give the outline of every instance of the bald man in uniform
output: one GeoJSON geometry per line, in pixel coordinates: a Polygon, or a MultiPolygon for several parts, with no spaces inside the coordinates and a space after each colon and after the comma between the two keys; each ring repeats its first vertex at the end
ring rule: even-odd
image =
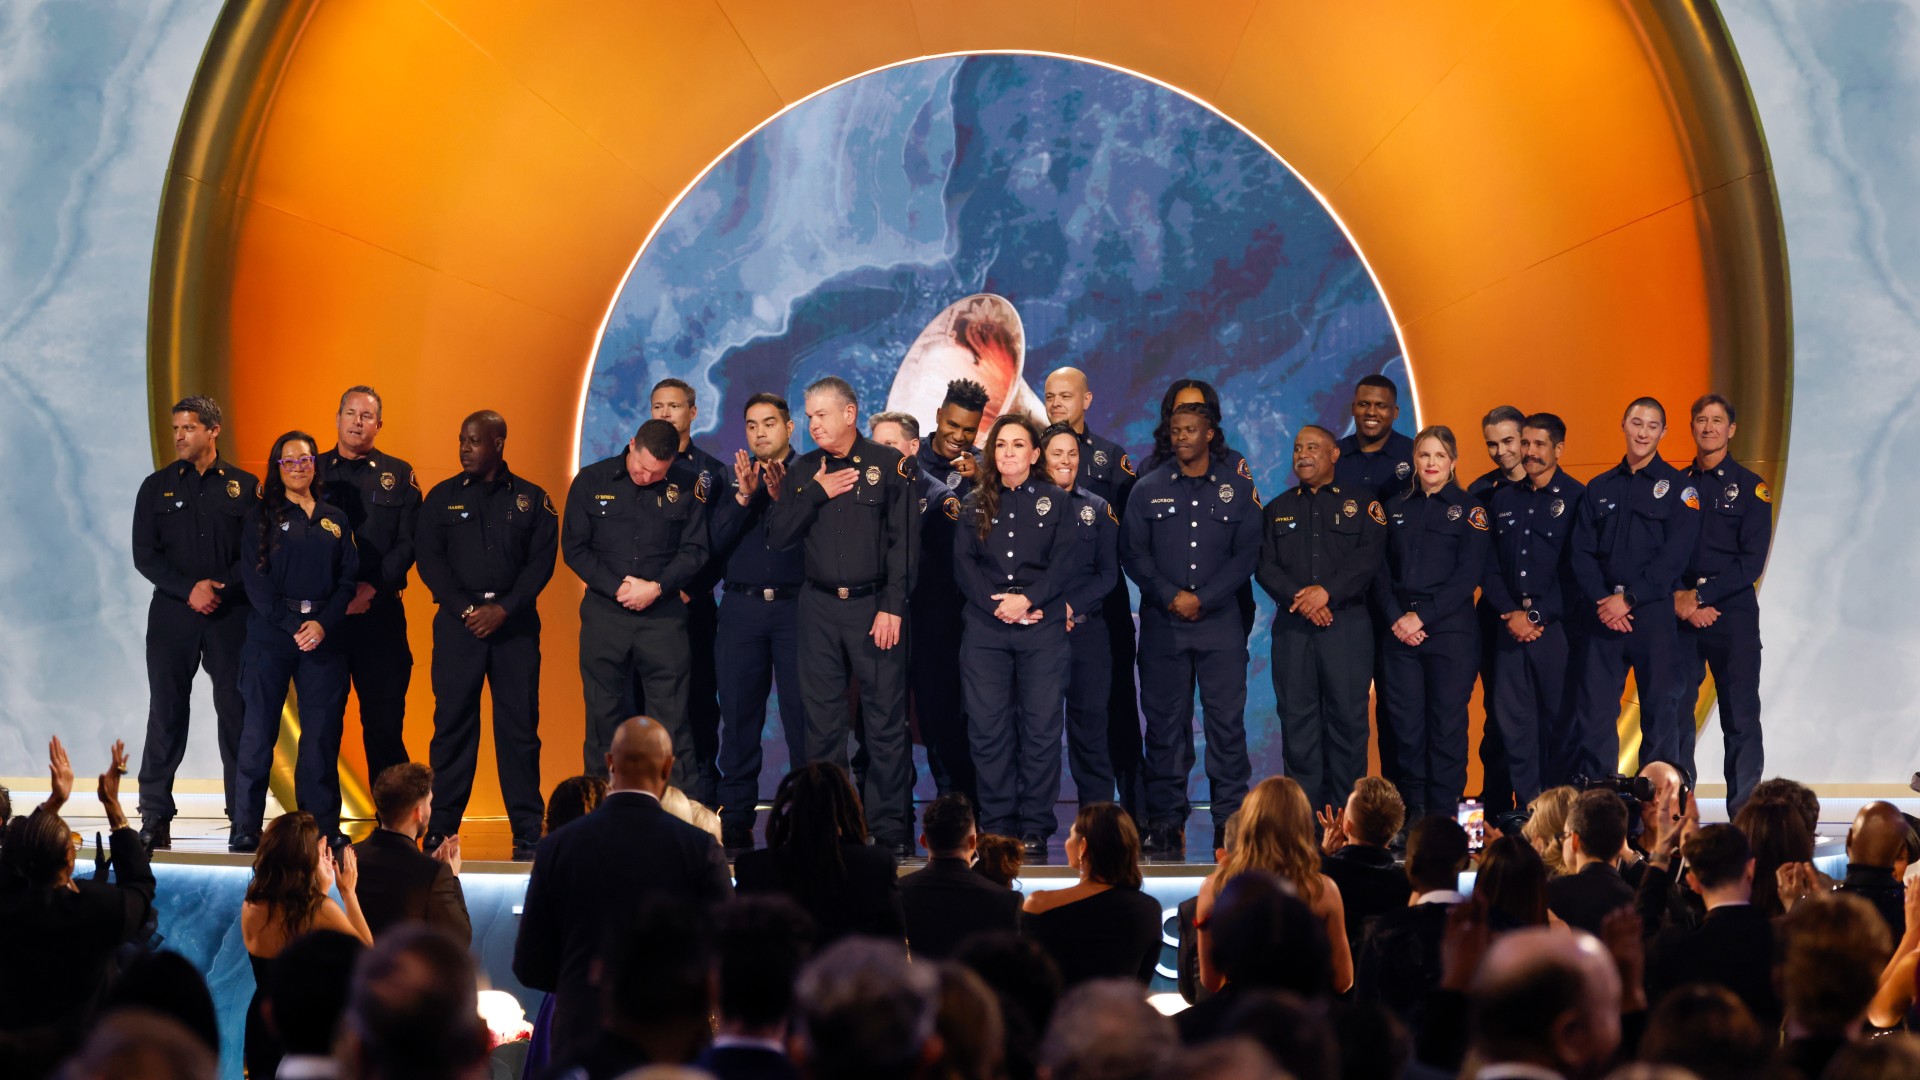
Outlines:
{"type": "Polygon", "coordinates": [[[1847,836],[1848,867],[1844,880],[1836,887],[1836,891],[1852,893],[1871,903],[1887,923],[1892,936],[1897,942],[1905,932],[1904,886],[1894,873],[1895,864],[1908,856],[1913,831],[1905,815],[1890,802],[1876,801],[1864,805],[1856,816],[1847,836]]]}

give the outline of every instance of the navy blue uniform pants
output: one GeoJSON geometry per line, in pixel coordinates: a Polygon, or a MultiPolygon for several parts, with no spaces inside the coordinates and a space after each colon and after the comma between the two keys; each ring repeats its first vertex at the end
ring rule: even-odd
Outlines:
{"type": "Polygon", "coordinates": [[[617,726],[633,714],[636,683],[644,700],[644,713],[662,725],[670,735],[675,758],[670,779],[672,785],[690,793],[694,782],[697,756],[687,715],[690,651],[684,609],[677,597],[663,597],[645,612],[633,613],[610,599],[589,590],[582,600],[579,660],[585,707],[584,772],[602,778],[608,775],[605,757],[617,726]]]}
{"type": "Polygon", "coordinates": [[[1679,701],[1675,710],[1678,722],[1692,727],[1703,677],[1710,668],[1714,680],[1725,753],[1724,764],[1730,814],[1738,812],[1762,777],[1763,757],[1759,687],[1761,652],[1757,606],[1748,595],[1748,604],[1722,607],[1719,619],[1703,630],[1680,622],[1677,627],[1679,701]]]}
{"type": "Polygon", "coordinates": [[[1326,806],[1343,807],[1356,781],[1366,774],[1368,742],[1368,687],[1373,667],[1374,634],[1366,606],[1355,605],[1336,611],[1331,625],[1317,628],[1304,618],[1283,612],[1276,616],[1272,629],[1271,671],[1287,776],[1299,783],[1316,811],[1326,806]]]}
{"type": "Polygon", "coordinates": [[[961,645],[961,610],[924,602],[914,607],[907,622],[908,674],[912,713],[927,754],[929,771],[937,793],[960,792],[978,806],[976,772],[969,743],[967,714],[964,708],[959,658],[961,645]]]}
{"type": "Polygon", "coordinates": [[[1496,661],[1492,695],[1515,793],[1523,809],[1546,788],[1569,782],[1577,743],[1570,717],[1568,679],[1569,644],[1564,623],[1547,623],[1538,638],[1524,644],[1515,640],[1502,619],[1491,632],[1496,661]]]}
{"type": "Polygon", "coordinates": [[[1183,827],[1189,811],[1188,780],[1195,758],[1193,735],[1194,695],[1197,687],[1200,699],[1212,820],[1217,833],[1244,799],[1251,777],[1244,722],[1248,659],[1246,630],[1238,606],[1227,606],[1191,623],[1150,607],[1142,611],[1139,656],[1141,701],[1145,718],[1145,768],[1147,823],[1154,827],[1183,827]]]}
{"type": "Polygon", "coordinates": [[[1677,719],[1678,635],[1670,600],[1661,597],[1638,608],[1631,632],[1620,634],[1595,623],[1585,631],[1576,722],[1582,746],[1575,772],[1592,777],[1610,775],[1620,770],[1618,718],[1628,671],[1635,679],[1640,712],[1641,741],[1638,758],[1640,767],[1657,760],[1673,764],[1692,777],[1694,730],[1691,714],[1682,725],[1677,719]]]}
{"type": "Polygon", "coordinates": [[[913,834],[910,807],[913,772],[910,734],[905,715],[906,649],[903,643],[882,651],[869,636],[878,607],[878,597],[840,598],[803,585],[799,600],[798,639],[801,691],[807,719],[808,761],[829,761],[848,768],[848,741],[852,720],[849,696],[850,681],[858,681],[867,765],[862,777],[862,797],[870,833],[877,843],[890,846],[909,843],[913,834]]]}
{"type": "Polygon", "coordinates": [[[720,704],[716,657],[719,611],[713,592],[709,590],[690,590],[687,606],[687,632],[691,656],[689,673],[687,715],[695,752],[693,787],[687,792],[693,799],[711,807],[720,803],[719,788],[722,773],[718,766],[723,711],[720,704]]]}
{"type": "Polygon", "coordinates": [[[364,613],[346,618],[338,632],[359,710],[369,781],[389,766],[410,760],[403,738],[406,700],[413,666],[404,607],[398,597],[382,596],[364,613]]]}
{"type": "Polygon", "coordinates": [[[457,834],[471,796],[481,738],[481,696],[483,685],[490,689],[496,768],[515,847],[535,846],[542,835],[544,800],[540,789],[538,719],[540,657],[538,615],[531,611],[509,619],[484,640],[468,632],[457,608],[440,607],[433,621],[434,650],[429,672],[435,699],[433,736],[428,757],[434,774],[430,831],[446,835],[457,834]]]}
{"type": "Polygon", "coordinates": [[[1131,595],[1126,581],[1123,577],[1103,603],[1102,615],[1105,619],[1109,652],[1108,724],[1106,736],[1107,753],[1120,803],[1136,819],[1145,820],[1144,780],[1142,775],[1143,751],[1143,730],[1136,676],[1137,630],[1131,595]]]}
{"type": "MultiPolygon", "coordinates": [[[[1070,657],[1065,702],[1065,721],[1068,769],[1075,785],[1077,802],[1081,806],[1116,799],[1115,771],[1109,752],[1110,699],[1112,688],[1113,649],[1108,624],[1100,612],[1077,624],[1067,635],[1070,657]]],[[[1126,650],[1131,657],[1131,642],[1126,650]]]]}
{"type": "Polygon", "coordinates": [[[1428,631],[1423,643],[1410,647],[1389,633],[1384,643],[1385,693],[1388,722],[1397,760],[1405,780],[1400,787],[1410,823],[1425,815],[1454,816],[1466,782],[1468,743],[1468,709],[1479,656],[1477,625],[1471,614],[1464,613],[1428,631]]]}
{"type": "Polygon", "coordinates": [[[282,717],[290,682],[298,698],[299,726],[295,780],[297,809],[312,814],[324,836],[338,832],[340,802],[338,763],[344,711],[349,683],[347,658],[341,646],[328,639],[312,651],[301,652],[290,634],[252,616],[240,661],[240,687],[246,710],[235,765],[235,794],[230,814],[234,836],[259,836],[282,717]]]}
{"type": "Polygon", "coordinates": [[[246,636],[249,613],[244,596],[228,596],[213,616],[203,616],[178,600],[156,594],[151,603],[145,644],[150,703],[144,747],[140,755],[138,813],[143,820],[165,822],[174,817],[173,780],[187,749],[192,684],[197,671],[204,667],[211,681],[217,734],[228,814],[234,804],[234,770],[246,708],[239,687],[240,658],[246,636]]]}
{"type": "Polygon", "coordinates": [[[1056,830],[1055,804],[1059,796],[1061,772],[1061,713],[1059,705],[1065,690],[1070,662],[1070,648],[1062,617],[1049,618],[1033,626],[1008,625],[969,606],[963,617],[961,664],[971,746],[979,791],[981,831],[1003,835],[1050,837],[1056,830]]]}
{"type": "Polygon", "coordinates": [[[1499,636],[1505,633],[1499,614],[1483,601],[1476,606],[1475,611],[1479,626],[1479,679],[1484,717],[1483,733],[1479,749],[1479,756],[1483,769],[1481,800],[1487,814],[1500,813],[1526,806],[1526,799],[1515,800],[1519,788],[1512,771],[1506,744],[1506,727],[1500,723],[1496,668],[1499,636]]]}
{"type": "Polygon", "coordinates": [[[766,724],[768,694],[778,686],[780,716],[790,768],[807,762],[806,731],[797,658],[798,597],[766,600],[760,594],[726,592],[719,606],[716,651],[727,658],[727,678],[718,685],[721,719],[719,812],[725,826],[750,829],[755,820],[763,761],[762,735],[766,724]]]}

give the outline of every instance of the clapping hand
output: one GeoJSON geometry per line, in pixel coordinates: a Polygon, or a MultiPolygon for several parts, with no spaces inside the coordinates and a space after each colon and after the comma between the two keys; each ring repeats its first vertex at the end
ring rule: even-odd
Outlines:
{"type": "Polygon", "coordinates": [[[57,812],[64,805],[71,795],[73,772],[68,754],[58,737],[50,739],[49,750],[50,793],[42,808],[57,812]]]}
{"type": "Polygon", "coordinates": [[[1322,829],[1321,849],[1323,854],[1331,855],[1346,846],[1350,840],[1344,828],[1344,811],[1327,805],[1317,816],[1322,829]]]}
{"type": "Polygon", "coordinates": [[[110,768],[98,776],[96,793],[108,819],[110,829],[116,830],[126,825],[127,821],[119,803],[119,790],[121,777],[125,775],[128,759],[124,741],[117,741],[112,745],[110,768]]]}
{"type": "Polygon", "coordinates": [[[743,506],[747,505],[761,485],[761,471],[752,457],[744,450],[737,450],[734,462],[734,471],[736,479],[736,500],[743,506]]]}
{"type": "Polygon", "coordinates": [[[459,835],[449,836],[435,849],[431,856],[434,860],[447,864],[455,876],[460,875],[462,864],[459,835]]]}

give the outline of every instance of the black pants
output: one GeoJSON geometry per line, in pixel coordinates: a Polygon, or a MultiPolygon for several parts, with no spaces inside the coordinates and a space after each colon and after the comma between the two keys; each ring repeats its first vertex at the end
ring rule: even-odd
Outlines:
{"type": "Polygon", "coordinates": [[[1238,607],[1225,607],[1191,623],[1150,607],[1142,612],[1139,656],[1141,697],[1145,720],[1147,824],[1158,827],[1183,827],[1190,808],[1188,784],[1195,757],[1193,723],[1195,690],[1200,696],[1212,821],[1217,834],[1245,798],[1251,774],[1244,724],[1248,659],[1246,630],[1238,607]]]}
{"type": "Polygon", "coordinates": [[[720,744],[718,810],[725,826],[749,828],[754,824],[763,761],[762,738],[766,723],[768,695],[778,685],[779,711],[790,767],[806,763],[806,730],[798,670],[797,637],[798,597],[766,601],[758,595],[727,592],[719,607],[717,650],[727,658],[727,678],[718,688],[723,731],[720,744]]]}
{"type": "Polygon", "coordinates": [[[687,633],[691,655],[686,712],[695,751],[693,785],[686,793],[695,800],[709,807],[719,805],[721,776],[718,765],[721,743],[722,710],[719,701],[719,686],[716,661],[716,647],[719,613],[712,589],[690,589],[687,607],[687,633]]]}
{"type": "MultiPolygon", "coordinates": [[[[1068,770],[1074,782],[1079,806],[1116,799],[1116,779],[1109,748],[1113,653],[1109,626],[1098,612],[1091,618],[1076,625],[1066,636],[1071,658],[1065,692],[1065,720],[1068,770]]],[[[1133,649],[1129,640],[1127,651],[1130,659],[1133,649]]]]}
{"type": "Polygon", "coordinates": [[[471,796],[481,738],[481,696],[483,685],[490,689],[497,775],[516,847],[536,845],[542,833],[544,803],[540,786],[540,744],[538,733],[540,655],[538,614],[531,610],[511,618],[485,639],[473,636],[454,607],[441,607],[434,618],[431,678],[435,700],[433,736],[428,757],[434,773],[431,831],[449,836],[458,832],[471,796]]]}
{"type": "Polygon", "coordinates": [[[1635,678],[1640,714],[1641,739],[1638,758],[1640,768],[1654,761],[1668,761],[1692,778],[1694,731],[1692,715],[1678,722],[1678,660],[1677,619],[1673,615],[1670,600],[1663,597],[1641,604],[1630,632],[1622,634],[1607,629],[1591,616],[1585,634],[1575,719],[1581,746],[1575,771],[1590,776],[1606,776],[1620,769],[1619,715],[1629,669],[1635,678]]]}
{"type": "Polygon", "coordinates": [[[951,606],[923,602],[912,609],[905,631],[908,650],[908,683],[912,713],[927,754],[929,772],[938,793],[960,792],[978,807],[977,775],[969,740],[969,720],[963,697],[960,660],[962,603],[956,595],[951,606]]]}
{"type": "Polygon", "coordinates": [[[1277,613],[1272,629],[1271,670],[1287,775],[1300,784],[1316,812],[1326,806],[1343,808],[1356,781],[1366,774],[1369,732],[1367,712],[1368,686],[1373,668],[1374,634],[1366,606],[1354,605],[1335,611],[1332,624],[1319,628],[1297,614],[1277,613]]]}
{"type": "Polygon", "coordinates": [[[869,636],[878,607],[877,596],[843,600],[803,585],[799,602],[799,656],[801,689],[808,723],[808,756],[810,761],[830,761],[847,768],[851,717],[848,680],[858,680],[868,762],[863,779],[862,796],[870,833],[879,844],[896,845],[909,842],[913,834],[910,806],[913,771],[910,736],[905,718],[905,649],[899,645],[881,651],[869,636]]]}
{"type": "Polygon", "coordinates": [[[340,801],[338,763],[345,703],[349,684],[345,651],[330,639],[311,651],[301,652],[290,634],[252,615],[241,657],[240,686],[245,705],[245,717],[235,765],[235,795],[230,811],[234,836],[258,836],[261,830],[269,782],[290,682],[298,696],[299,728],[295,780],[297,809],[311,813],[324,836],[338,832],[340,801]]]}
{"type": "Polygon", "coordinates": [[[1469,703],[1478,665],[1477,623],[1469,611],[1427,629],[1427,637],[1418,646],[1407,646],[1389,633],[1385,648],[1385,694],[1390,730],[1405,783],[1399,786],[1412,824],[1420,814],[1454,817],[1466,782],[1469,703]]]}
{"type": "MultiPolygon", "coordinates": [[[[1510,763],[1505,738],[1507,728],[1500,721],[1496,670],[1498,638],[1506,633],[1503,621],[1484,600],[1474,608],[1479,627],[1479,677],[1485,721],[1478,755],[1483,766],[1482,803],[1487,814],[1494,814],[1516,809],[1516,793],[1519,789],[1510,763]]],[[[1519,800],[1518,806],[1523,807],[1526,800],[1519,800]]],[[[1535,783],[1538,761],[1535,757],[1535,783]]]]}
{"type": "Polygon", "coordinates": [[[196,672],[204,667],[211,682],[227,812],[234,806],[234,771],[246,707],[239,689],[240,662],[249,614],[244,596],[226,596],[214,615],[202,616],[182,602],[156,593],[150,604],[146,648],[150,703],[145,742],[140,756],[138,813],[143,820],[164,822],[176,815],[172,786],[188,744],[191,691],[196,672]]]}
{"type": "Polygon", "coordinates": [[[1137,628],[1128,585],[1124,577],[1106,599],[1102,611],[1107,623],[1107,639],[1110,651],[1107,749],[1120,804],[1138,821],[1145,821],[1144,744],[1139,694],[1136,679],[1137,628]]]}
{"type": "Polygon", "coordinates": [[[1725,751],[1724,761],[1729,813],[1737,813],[1762,777],[1763,757],[1759,687],[1761,652],[1757,605],[1751,593],[1722,605],[1720,618],[1704,630],[1680,622],[1677,629],[1678,669],[1676,723],[1692,728],[1702,680],[1709,668],[1714,680],[1725,751]]]}
{"type": "Polygon", "coordinates": [[[410,760],[403,738],[406,699],[413,663],[408,637],[404,606],[397,597],[382,597],[363,614],[346,618],[338,632],[358,704],[370,783],[387,767],[410,760]]]}
{"type": "Polygon", "coordinates": [[[677,596],[664,596],[644,612],[635,613],[590,590],[582,599],[579,661],[585,705],[584,771],[588,775],[607,777],[606,759],[615,729],[628,718],[635,682],[644,688],[645,714],[663,726],[671,737],[675,757],[669,782],[686,792],[695,779],[696,752],[686,716],[690,661],[685,609],[677,596]]]}
{"type": "Polygon", "coordinates": [[[1504,740],[1512,782],[1522,808],[1526,806],[1546,788],[1569,782],[1578,748],[1570,715],[1569,646],[1565,623],[1547,622],[1538,638],[1523,644],[1514,639],[1502,620],[1493,632],[1496,661],[1494,688],[1498,720],[1504,740]]]}
{"type": "Polygon", "coordinates": [[[1055,810],[1061,781],[1061,703],[1070,664],[1070,648],[1062,616],[1049,617],[1032,626],[1008,625],[970,606],[965,612],[961,654],[970,741],[979,784],[981,832],[1004,835],[1052,837],[1057,828],[1055,810]]]}

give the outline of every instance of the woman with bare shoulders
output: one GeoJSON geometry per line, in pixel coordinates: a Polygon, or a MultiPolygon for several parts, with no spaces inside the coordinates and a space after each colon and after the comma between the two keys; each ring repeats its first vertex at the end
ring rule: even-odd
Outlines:
{"type": "Polygon", "coordinates": [[[296,812],[281,815],[268,826],[260,842],[241,912],[241,934],[257,984],[246,1018],[244,1056],[249,1076],[273,1076],[282,1052],[261,1021],[260,1008],[270,988],[275,961],[290,942],[313,930],[329,930],[348,934],[370,946],[373,938],[357,898],[358,867],[351,846],[342,847],[339,863],[311,814],[296,812]],[[337,883],[340,897],[338,903],[328,895],[337,883]]]}
{"type": "Polygon", "coordinates": [[[1055,959],[1067,988],[1097,978],[1132,978],[1144,985],[1150,981],[1162,951],[1162,910],[1158,902],[1141,890],[1139,834],[1131,817],[1115,802],[1097,802],[1081,807],[1064,844],[1069,865],[1080,873],[1078,883],[1063,889],[1032,892],[1025,901],[1022,934],[1036,941],[1055,959]]]}
{"type": "Polygon", "coordinates": [[[1215,900],[1224,884],[1242,872],[1255,869],[1271,872],[1289,882],[1325,926],[1330,948],[1335,993],[1343,993],[1354,984],[1354,963],[1345,928],[1344,911],[1339,888],[1332,879],[1320,872],[1319,850],[1315,842],[1313,813],[1303,788],[1287,777],[1271,777],[1256,785],[1242,804],[1234,848],[1202,885],[1195,911],[1201,983],[1210,991],[1219,991],[1225,984],[1225,976],[1210,962],[1208,925],[1215,900]]]}

